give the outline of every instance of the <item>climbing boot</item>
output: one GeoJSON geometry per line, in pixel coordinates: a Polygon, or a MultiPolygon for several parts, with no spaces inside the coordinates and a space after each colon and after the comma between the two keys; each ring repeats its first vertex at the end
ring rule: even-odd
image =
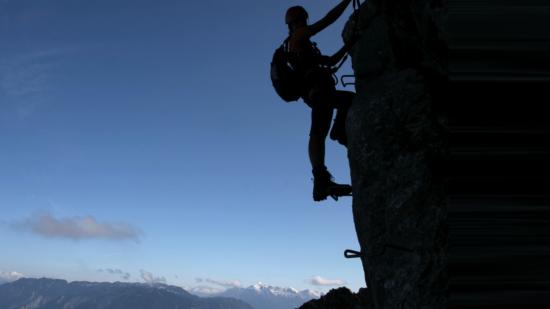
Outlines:
{"type": "Polygon", "coordinates": [[[350,195],[352,190],[351,186],[342,184],[335,183],[332,179],[332,175],[326,170],[316,171],[314,170],[313,175],[314,173],[313,200],[316,201],[320,201],[324,200],[329,196],[333,198],[334,200],[338,200],[338,197],[350,195]]]}

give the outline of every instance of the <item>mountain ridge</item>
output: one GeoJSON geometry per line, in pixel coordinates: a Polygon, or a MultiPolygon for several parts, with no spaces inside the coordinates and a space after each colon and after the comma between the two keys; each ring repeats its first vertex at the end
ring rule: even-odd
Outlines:
{"type": "Polygon", "coordinates": [[[126,309],[153,308],[196,309],[254,309],[251,305],[237,299],[226,297],[214,297],[204,298],[194,295],[179,287],[158,283],[153,283],[99,282],[77,281],[70,282],[60,279],[41,278],[37,279],[29,278],[22,278],[12,282],[0,285],[0,308],[13,309],[22,307],[32,309],[69,308],[77,309],[92,308],[115,308],[126,309]]]}
{"type": "Polygon", "coordinates": [[[311,300],[320,298],[322,293],[306,289],[300,291],[291,287],[281,287],[266,285],[261,282],[244,288],[238,287],[230,288],[220,293],[214,295],[219,296],[239,299],[249,304],[258,309],[291,309],[296,308],[311,300]]]}

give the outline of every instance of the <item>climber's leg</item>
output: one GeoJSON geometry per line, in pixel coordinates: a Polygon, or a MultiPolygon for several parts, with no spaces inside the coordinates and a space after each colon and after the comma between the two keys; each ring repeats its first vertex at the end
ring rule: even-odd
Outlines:
{"type": "Polygon", "coordinates": [[[325,164],[325,141],[330,129],[333,113],[333,108],[328,105],[327,96],[323,91],[314,89],[310,93],[308,105],[311,107],[311,125],[310,129],[308,151],[311,164],[313,170],[320,169],[318,170],[326,169],[325,164]]]}
{"type": "Polygon", "coordinates": [[[346,119],[348,111],[355,96],[355,93],[346,91],[334,91],[332,99],[337,110],[337,112],[332,129],[330,133],[330,139],[338,141],[341,145],[347,146],[347,138],[345,126],[346,119]]]}
{"type": "Polygon", "coordinates": [[[333,114],[333,106],[329,106],[327,99],[330,99],[330,94],[319,92],[313,94],[309,103],[312,109],[311,116],[311,125],[309,143],[309,155],[312,167],[314,177],[313,200],[318,201],[324,200],[329,196],[338,197],[336,196],[349,195],[351,192],[351,187],[348,185],[341,185],[332,181],[332,177],[325,166],[325,141],[329,131],[333,114]]]}

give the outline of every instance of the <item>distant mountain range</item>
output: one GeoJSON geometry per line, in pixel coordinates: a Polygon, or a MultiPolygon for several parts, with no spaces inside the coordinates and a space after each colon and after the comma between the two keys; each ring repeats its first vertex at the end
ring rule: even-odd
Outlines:
{"type": "Polygon", "coordinates": [[[319,292],[308,290],[299,291],[292,288],[287,288],[275,287],[259,283],[245,288],[231,288],[222,293],[216,294],[216,296],[229,297],[238,299],[250,304],[257,309],[293,309],[312,299],[318,299],[321,295],[319,292]]]}
{"type": "Polygon", "coordinates": [[[162,284],[129,283],[117,282],[113,283],[69,282],[63,280],[42,278],[38,279],[23,278],[10,283],[0,284],[0,309],[7,309],[56,309],[60,308],[71,309],[82,309],[86,308],[103,309],[139,309],[143,308],[180,309],[292,309],[297,308],[306,302],[320,297],[321,293],[310,290],[299,291],[292,288],[284,288],[271,286],[260,283],[244,288],[231,288],[225,291],[214,295],[201,293],[194,295],[179,287],[162,284]]]}
{"type": "Polygon", "coordinates": [[[143,309],[147,308],[174,309],[254,309],[252,306],[240,300],[224,297],[216,297],[202,298],[192,294],[178,287],[161,284],[123,283],[119,282],[111,283],[72,282],[54,279],[32,279],[24,278],[13,282],[0,285],[0,309],[17,309],[21,308],[32,309],[56,309],[60,308],[71,309],[86,309],[90,308],[97,309],[143,309]]]}

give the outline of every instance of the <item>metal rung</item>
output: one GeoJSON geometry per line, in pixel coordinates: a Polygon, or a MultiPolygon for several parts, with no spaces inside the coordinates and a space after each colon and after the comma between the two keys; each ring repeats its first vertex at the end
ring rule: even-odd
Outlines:
{"type": "Polygon", "coordinates": [[[340,80],[342,85],[345,87],[348,85],[355,85],[355,82],[349,82],[347,83],[343,80],[346,78],[355,78],[355,75],[342,75],[340,80]]]}
{"type": "Polygon", "coordinates": [[[345,258],[349,259],[356,258],[360,258],[362,257],[362,253],[358,251],[347,249],[344,253],[345,258]]]}

